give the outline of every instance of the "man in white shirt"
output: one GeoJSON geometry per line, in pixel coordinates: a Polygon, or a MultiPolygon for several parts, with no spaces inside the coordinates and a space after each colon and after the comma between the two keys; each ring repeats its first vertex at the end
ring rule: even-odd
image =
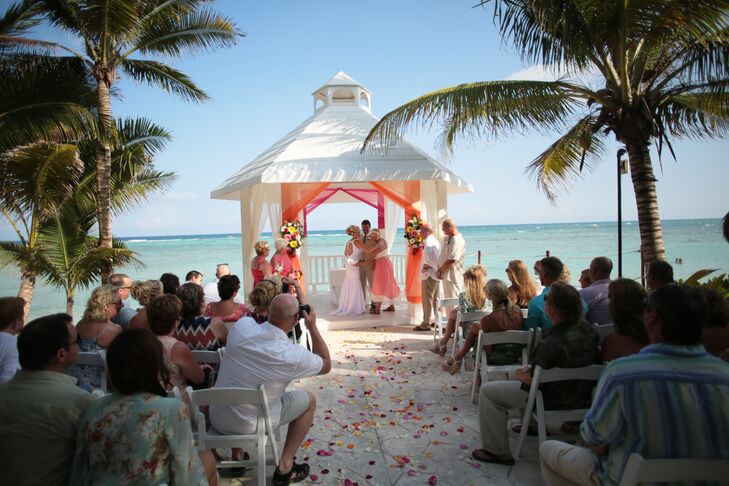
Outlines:
{"type": "Polygon", "coordinates": [[[421,267],[420,273],[423,317],[421,324],[414,327],[414,331],[429,331],[431,323],[434,323],[438,312],[439,290],[439,282],[436,276],[441,249],[440,244],[433,234],[433,229],[429,224],[425,223],[420,228],[421,235],[424,236],[424,242],[422,250],[421,267]]]}
{"type": "MultiPolygon", "coordinates": [[[[230,331],[216,384],[216,388],[235,387],[256,388],[265,384],[273,424],[289,424],[285,444],[274,475],[274,480],[285,479],[289,475],[292,482],[300,481],[308,475],[309,466],[305,464],[296,464],[293,460],[297,450],[305,438],[312,424],[316,402],[315,395],[305,390],[284,391],[292,380],[328,373],[332,367],[328,348],[317,328],[315,312],[301,311],[297,299],[290,294],[280,294],[272,300],[268,313],[268,321],[260,325],[248,317],[239,320],[230,331]],[[287,337],[302,316],[312,338],[312,351],[291,342],[287,337]]],[[[255,406],[238,405],[234,406],[211,405],[210,418],[214,428],[225,434],[252,433],[256,430],[257,410],[255,406]]]]}
{"type": "Polygon", "coordinates": [[[215,281],[208,284],[204,286],[204,302],[205,306],[212,302],[219,302],[220,298],[217,285],[219,280],[222,276],[229,275],[230,271],[229,267],[227,263],[220,263],[216,267],[215,281]]]}
{"type": "MultiPolygon", "coordinates": [[[[440,255],[438,269],[436,273],[436,278],[441,279],[443,284],[444,298],[454,298],[458,297],[463,288],[464,261],[465,257],[466,245],[464,238],[458,230],[453,220],[449,218],[442,223],[442,230],[445,235],[444,241],[440,255]]],[[[450,312],[451,308],[446,311],[450,312]]]]}

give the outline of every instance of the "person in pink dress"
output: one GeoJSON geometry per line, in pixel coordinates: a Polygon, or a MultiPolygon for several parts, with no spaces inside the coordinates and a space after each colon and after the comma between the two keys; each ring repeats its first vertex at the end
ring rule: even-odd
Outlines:
{"type": "Polygon", "coordinates": [[[375,260],[371,292],[373,301],[375,305],[374,309],[369,310],[373,314],[379,314],[381,310],[383,300],[387,299],[391,304],[383,310],[388,311],[394,311],[395,309],[393,302],[400,296],[400,289],[396,280],[392,263],[389,257],[388,245],[386,241],[381,238],[379,230],[373,228],[369,233],[370,238],[375,242],[374,256],[375,260]]]}
{"type": "Polygon", "coordinates": [[[293,269],[293,265],[288,253],[288,240],[281,238],[276,240],[274,244],[276,250],[275,254],[271,257],[270,263],[274,274],[283,277],[289,277],[293,269]]]}
{"type": "Polygon", "coordinates": [[[253,287],[257,286],[264,278],[272,274],[273,270],[271,265],[267,260],[270,251],[270,247],[268,241],[259,241],[255,243],[254,248],[256,255],[251,262],[251,272],[253,279],[253,287]]]}
{"type": "Polygon", "coordinates": [[[240,288],[240,281],[236,275],[225,275],[218,280],[218,290],[221,300],[218,302],[212,302],[207,305],[203,313],[204,317],[220,317],[223,322],[236,322],[249,311],[248,307],[244,304],[239,304],[235,299],[240,288]]]}

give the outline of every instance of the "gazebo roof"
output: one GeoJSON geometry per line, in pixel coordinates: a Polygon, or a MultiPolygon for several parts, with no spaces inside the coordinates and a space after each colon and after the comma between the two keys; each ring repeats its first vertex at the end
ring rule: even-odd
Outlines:
{"type": "Polygon", "coordinates": [[[313,115],[249,163],[228,178],[210,194],[213,199],[239,200],[238,191],[242,188],[258,184],[327,182],[340,183],[365,183],[369,181],[440,180],[446,181],[449,194],[472,192],[472,186],[442,164],[404,139],[382,154],[369,150],[364,153],[360,152],[364,139],[378,119],[371,114],[369,92],[346,74],[339,72],[328,83],[313,93],[315,102],[323,103],[313,115]]]}

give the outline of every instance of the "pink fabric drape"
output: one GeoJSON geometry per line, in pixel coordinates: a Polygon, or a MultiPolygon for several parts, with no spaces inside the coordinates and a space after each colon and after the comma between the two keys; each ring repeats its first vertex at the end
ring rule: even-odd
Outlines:
{"type": "Polygon", "coordinates": [[[340,187],[336,188],[327,188],[312,202],[304,208],[304,227],[307,231],[307,216],[322,204],[340,191],[345,193],[357,200],[370,206],[377,210],[378,218],[377,228],[384,228],[384,200],[381,193],[377,190],[373,189],[351,189],[340,187]]]}

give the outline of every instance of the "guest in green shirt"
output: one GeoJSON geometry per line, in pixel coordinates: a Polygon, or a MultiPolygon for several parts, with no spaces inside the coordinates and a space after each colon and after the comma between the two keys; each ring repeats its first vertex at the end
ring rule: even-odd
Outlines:
{"type": "Polygon", "coordinates": [[[54,314],[36,319],[21,329],[17,342],[21,370],[8,382],[0,385],[0,455],[2,462],[0,469],[0,484],[21,486],[26,485],[66,485],[69,479],[76,446],[77,429],[81,418],[93,400],[90,394],[76,386],[76,379],[64,374],[65,370],[78,360],[78,336],[68,314],[54,314]]]}

